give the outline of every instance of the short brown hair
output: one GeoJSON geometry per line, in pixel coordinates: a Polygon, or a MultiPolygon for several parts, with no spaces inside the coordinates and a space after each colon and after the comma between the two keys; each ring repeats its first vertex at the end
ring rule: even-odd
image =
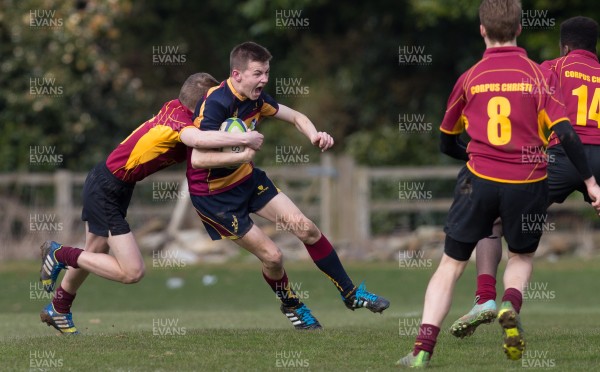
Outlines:
{"type": "Polygon", "coordinates": [[[238,45],[233,48],[230,54],[230,72],[235,69],[241,71],[246,70],[248,63],[252,61],[264,63],[271,60],[272,56],[266,48],[254,42],[245,42],[238,45]]]}
{"type": "Polygon", "coordinates": [[[194,74],[188,77],[181,88],[179,96],[179,101],[189,109],[193,111],[197,103],[207,92],[210,88],[220,84],[214,77],[207,73],[202,72],[194,74]]]}
{"type": "Polygon", "coordinates": [[[488,38],[493,41],[502,42],[507,42],[516,38],[520,26],[522,13],[520,0],[483,0],[480,5],[479,10],[480,23],[484,26],[488,38]]]}

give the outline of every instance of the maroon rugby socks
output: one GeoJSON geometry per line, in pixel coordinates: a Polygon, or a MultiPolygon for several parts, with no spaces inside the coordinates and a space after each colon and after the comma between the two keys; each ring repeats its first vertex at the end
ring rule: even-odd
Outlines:
{"type": "Polygon", "coordinates": [[[492,276],[488,274],[483,274],[478,276],[477,277],[477,288],[476,292],[477,304],[482,304],[490,300],[496,300],[496,279],[492,276]]]}
{"type": "Polygon", "coordinates": [[[60,313],[64,314],[69,313],[76,294],[71,294],[66,291],[60,285],[56,291],[56,292],[52,302],[55,310],[60,313]]]}
{"type": "Polygon", "coordinates": [[[338,255],[331,244],[323,234],[321,234],[321,238],[313,244],[305,244],[306,249],[314,262],[319,269],[326,274],[338,289],[344,298],[347,298],[355,288],[354,284],[347,274],[339,259],[338,255]]]}
{"type": "Polygon", "coordinates": [[[435,347],[440,330],[440,328],[436,326],[429,324],[421,324],[419,329],[419,333],[415,341],[413,352],[414,357],[422,350],[428,352],[431,356],[435,347]]]}
{"type": "Polygon", "coordinates": [[[300,301],[295,293],[290,287],[287,275],[285,271],[282,278],[277,280],[269,278],[263,271],[262,273],[265,280],[269,285],[273,291],[283,304],[288,307],[293,307],[299,304],[300,301]]]}
{"type": "Polygon", "coordinates": [[[83,250],[79,248],[69,247],[64,245],[55,251],[55,258],[61,263],[65,264],[74,268],[79,268],[77,261],[83,250]]]}
{"type": "Polygon", "coordinates": [[[520,313],[521,305],[522,307],[523,298],[522,293],[518,290],[514,288],[507,288],[504,293],[502,300],[502,302],[509,301],[512,305],[514,309],[517,313],[520,313]]]}

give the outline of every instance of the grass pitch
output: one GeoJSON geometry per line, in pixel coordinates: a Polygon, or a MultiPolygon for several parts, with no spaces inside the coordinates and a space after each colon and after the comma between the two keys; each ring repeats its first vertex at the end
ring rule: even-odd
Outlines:
{"type": "MultiPolygon", "coordinates": [[[[179,268],[164,268],[149,261],[145,278],[136,285],[123,285],[91,276],[78,295],[73,308],[74,320],[83,335],[76,337],[60,337],[55,330],[40,322],[38,312],[51,299],[38,284],[38,264],[29,262],[0,265],[0,370],[109,371],[279,371],[290,368],[320,371],[382,371],[395,370],[394,362],[411,350],[419,324],[425,287],[437,263],[428,268],[371,263],[345,265],[356,284],[366,278],[368,289],[389,299],[392,306],[381,316],[363,309],[352,312],[346,309],[333,285],[312,263],[287,265],[287,270],[292,285],[325,328],[323,332],[297,332],[280,312],[278,303],[261,276],[258,263],[237,263],[224,266],[187,266],[179,268]],[[183,286],[170,289],[167,284],[182,284],[169,278],[182,278],[183,286]]],[[[576,261],[570,260],[557,263],[538,262],[523,306],[522,319],[526,332],[527,348],[523,360],[515,362],[507,360],[502,351],[501,330],[497,323],[481,326],[472,338],[457,340],[446,331],[452,321],[470,308],[475,287],[474,264],[470,266],[458,283],[452,309],[443,326],[431,367],[438,371],[479,370],[491,371],[518,370],[525,368],[567,370],[592,370],[600,365],[600,298],[597,294],[599,260],[576,261]]]]}

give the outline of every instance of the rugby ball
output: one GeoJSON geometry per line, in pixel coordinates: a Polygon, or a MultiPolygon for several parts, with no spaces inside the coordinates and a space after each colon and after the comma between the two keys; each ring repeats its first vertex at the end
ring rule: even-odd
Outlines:
{"type": "MultiPolygon", "coordinates": [[[[222,123],[220,130],[221,131],[232,133],[240,133],[247,132],[247,128],[245,124],[241,119],[237,118],[229,118],[222,123]]],[[[233,146],[229,147],[224,147],[220,150],[224,152],[235,153],[239,153],[245,150],[245,146],[233,146]]]]}

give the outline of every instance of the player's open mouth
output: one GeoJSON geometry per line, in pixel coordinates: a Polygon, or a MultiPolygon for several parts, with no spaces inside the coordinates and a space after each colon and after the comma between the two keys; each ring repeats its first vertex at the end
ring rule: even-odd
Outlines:
{"type": "Polygon", "coordinates": [[[263,87],[257,87],[254,92],[256,95],[260,95],[263,89],[263,87]]]}

